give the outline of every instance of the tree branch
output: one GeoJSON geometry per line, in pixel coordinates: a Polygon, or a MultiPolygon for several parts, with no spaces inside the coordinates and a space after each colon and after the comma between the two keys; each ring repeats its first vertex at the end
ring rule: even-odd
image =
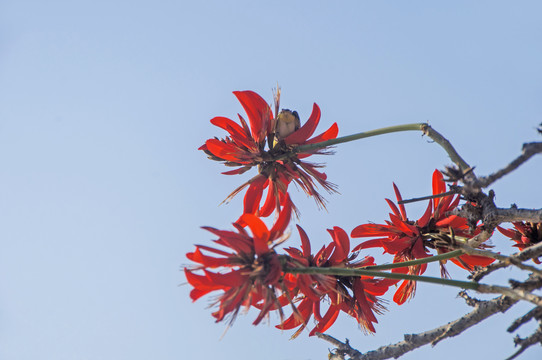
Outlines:
{"type": "Polygon", "coordinates": [[[455,163],[459,168],[465,172],[469,170],[470,166],[466,163],[456,151],[449,141],[445,138],[428,124],[424,124],[422,127],[422,132],[442,147],[446,151],[453,163],[455,163]]]}
{"type": "Polygon", "coordinates": [[[508,261],[501,261],[497,263],[488,265],[488,266],[474,273],[471,277],[474,281],[480,281],[484,277],[496,270],[509,266],[515,263],[525,261],[534,257],[536,258],[542,255],[542,243],[539,243],[528,248],[518,253],[512,255],[508,257],[508,261]]]}
{"type": "Polygon", "coordinates": [[[477,185],[483,189],[499,179],[508,174],[516,169],[528,160],[533,156],[539,153],[542,153],[542,142],[534,142],[532,143],[527,143],[523,145],[522,154],[505,167],[502,169],[486,177],[482,177],[478,179],[477,185]]]}
{"type": "Polygon", "coordinates": [[[435,343],[445,338],[456,336],[471,327],[479,323],[489,317],[499,312],[505,312],[518,301],[505,296],[501,296],[492,300],[479,302],[473,311],[446,325],[418,334],[405,334],[403,341],[393,344],[381,347],[376,350],[370,351],[363,354],[351,347],[348,342],[343,343],[327,335],[323,336],[317,335],[323,339],[329,341],[341,351],[353,360],[381,360],[393,358],[397,358],[409,352],[425,345],[435,343]]]}
{"type": "Polygon", "coordinates": [[[542,222],[542,209],[523,209],[512,206],[511,208],[507,209],[496,208],[495,219],[500,222],[513,222],[524,221],[536,223],[542,222]]]}

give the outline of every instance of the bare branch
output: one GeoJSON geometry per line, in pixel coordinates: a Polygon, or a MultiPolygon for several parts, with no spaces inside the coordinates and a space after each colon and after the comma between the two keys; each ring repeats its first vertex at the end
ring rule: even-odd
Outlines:
{"type": "Polygon", "coordinates": [[[476,291],[482,293],[497,293],[505,295],[517,300],[524,300],[532,303],[538,306],[542,306],[542,297],[533,294],[527,291],[520,289],[513,289],[505,287],[494,285],[479,284],[479,285],[476,291]]]}
{"type": "Polygon", "coordinates": [[[540,343],[542,346],[542,325],[538,327],[538,328],[535,332],[528,337],[524,339],[517,337],[515,340],[516,345],[520,345],[521,347],[518,351],[511,356],[506,359],[507,360],[511,360],[516,358],[528,348],[533,345],[540,343]]]}
{"type": "Polygon", "coordinates": [[[480,281],[482,278],[496,270],[506,267],[518,262],[522,262],[532,258],[536,258],[542,254],[542,243],[539,243],[524,250],[508,257],[509,259],[508,261],[500,262],[493,264],[491,264],[484,268],[474,273],[471,277],[474,281],[480,281]]]}
{"type": "Polygon", "coordinates": [[[348,356],[353,359],[363,355],[359,351],[351,347],[347,338],[344,343],[333,337],[329,335],[317,332],[316,331],[316,336],[319,338],[329,342],[336,347],[335,351],[334,356],[339,359],[344,359],[344,355],[348,355],[348,356]]]}
{"type": "Polygon", "coordinates": [[[367,352],[368,353],[352,356],[351,358],[357,360],[380,360],[400,357],[406,353],[428,344],[435,343],[443,339],[455,336],[495,314],[501,312],[505,312],[518,301],[505,296],[501,296],[492,300],[479,302],[473,311],[446,325],[418,334],[406,334],[404,341],[381,347],[379,349],[367,352]]]}
{"type": "Polygon", "coordinates": [[[497,208],[496,211],[495,218],[500,222],[511,222],[524,221],[536,223],[542,222],[542,209],[523,209],[515,207],[508,208],[510,209],[505,209],[497,208]]]}
{"type": "Polygon", "coordinates": [[[523,316],[515,320],[510,326],[507,330],[508,332],[512,332],[518,329],[519,327],[528,322],[532,319],[542,320],[542,307],[535,307],[523,316]]]}
{"type": "Polygon", "coordinates": [[[422,127],[422,132],[429,137],[443,148],[448,154],[453,163],[455,163],[461,170],[466,171],[470,169],[470,167],[461,157],[456,151],[449,141],[445,138],[439,133],[430,126],[425,123],[422,127]]]}
{"type": "Polygon", "coordinates": [[[517,258],[512,256],[508,256],[486,250],[476,249],[464,244],[460,243],[456,243],[456,246],[463,250],[466,254],[473,255],[488,257],[498,260],[502,263],[504,263],[504,267],[511,265],[513,265],[523,270],[532,272],[542,277],[542,270],[534,266],[524,264],[522,261],[517,258]]]}
{"type": "Polygon", "coordinates": [[[542,142],[534,142],[532,143],[527,143],[523,145],[522,154],[505,167],[502,169],[486,177],[482,177],[478,179],[477,185],[483,189],[499,179],[508,174],[516,169],[528,160],[533,156],[539,153],[542,153],[542,142]]]}

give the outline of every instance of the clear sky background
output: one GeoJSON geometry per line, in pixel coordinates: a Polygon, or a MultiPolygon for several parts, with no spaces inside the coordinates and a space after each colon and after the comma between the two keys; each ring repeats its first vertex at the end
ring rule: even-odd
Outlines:
{"type": "MultiPolygon", "coordinates": [[[[519,154],[523,142],[541,140],[534,129],[542,120],[542,4],[537,1],[343,1],[4,1],[0,1],[0,360],[213,359],[325,359],[331,345],[304,333],[291,342],[290,334],[273,328],[279,319],[273,315],[268,324],[252,327],[255,311],[241,317],[224,335],[226,324],[215,324],[206,298],[192,304],[181,268],[189,263],[184,256],[197,243],[209,244],[212,236],[198,227],[205,225],[228,229],[241,212],[241,197],[226,205],[218,205],[233,189],[253,175],[223,176],[223,166],[208,160],[197,148],[208,138],[225,134],[208,122],[214,115],[234,118],[242,109],[231,91],[252,89],[271,102],[273,86],[282,86],[282,107],[296,109],[305,121],[315,101],[322,109],[321,131],[337,121],[341,136],[390,125],[426,121],[451,140],[461,154],[482,176],[497,169],[519,154]]],[[[329,196],[328,212],[318,210],[313,201],[292,187],[292,197],[303,213],[299,221],[317,246],[330,241],[326,228],[340,226],[349,231],[367,221],[382,222],[389,212],[384,198],[393,197],[392,182],[396,182],[406,198],[430,194],[432,170],[451,163],[444,152],[414,131],[340,145],[335,155],[316,159],[326,163],[329,180],[339,185],[340,194],[329,196]]],[[[375,336],[364,336],[353,319],[342,316],[329,333],[364,351],[402,339],[403,334],[423,331],[445,324],[469,310],[455,290],[433,285],[420,285],[416,298],[403,306],[389,305],[389,312],[380,317],[375,336]]],[[[514,351],[512,336],[505,331],[511,321],[531,308],[523,304],[458,337],[407,355],[403,359],[503,358],[514,351]]],[[[541,208],[541,158],[536,158],[495,185],[497,205],[541,208]]],[[[416,220],[426,205],[418,204],[406,209],[416,220]]],[[[492,242],[506,254],[510,244],[497,237],[492,242]]],[[[523,359],[540,359],[540,348],[528,350],[523,359]]],[[[513,272],[487,279],[502,284],[513,272]]],[[[448,266],[454,276],[463,280],[465,274],[448,266]]],[[[294,234],[287,245],[299,246],[299,239],[294,234]]],[[[532,326],[518,332],[523,336],[532,326]]],[[[439,274],[435,266],[428,273],[439,274]]]]}

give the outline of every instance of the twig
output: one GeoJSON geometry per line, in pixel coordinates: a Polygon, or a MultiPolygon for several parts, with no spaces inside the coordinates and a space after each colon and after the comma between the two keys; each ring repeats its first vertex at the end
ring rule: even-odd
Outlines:
{"type": "Polygon", "coordinates": [[[497,293],[502,294],[517,300],[523,300],[528,301],[538,306],[542,306],[542,297],[533,294],[527,291],[520,289],[513,289],[505,287],[494,285],[479,284],[479,285],[476,291],[482,293],[497,293]]]}
{"type": "Polygon", "coordinates": [[[519,327],[528,322],[532,319],[534,318],[538,320],[542,320],[542,307],[535,307],[523,316],[515,320],[510,326],[507,330],[509,332],[513,332],[519,328],[519,327]]]}
{"type": "Polygon", "coordinates": [[[512,256],[503,255],[486,250],[476,249],[464,244],[460,243],[456,243],[456,246],[463,250],[466,254],[473,255],[482,256],[496,259],[505,264],[503,267],[514,265],[522,270],[529,271],[538,275],[542,277],[542,270],[534,266],[524,264],[522,261],[512,256]]]}
{"type": "Polygon", "coordinates": [[[319,338],[329,342],[335,346],[338,354],[342,357],[346,354],[352,358],[356,358],[363,355],[359,351],[351,347],[347,338],[344,343],[333,337],[329,335],[317,332],[314,334],[319,338]]]}
{"type": "Polygon", "coordinates": [[[470,169],[470,167],[461,157],[456,151],[449,141],[445,138],[439,133],[427,124],[422,125],[422,132],[429,137],[438,144],[446,151],[453,163],[455,163],[461,170],[466,171],[470,169]]]}
{"type": "Polygon", "coordinates": [[[507,209],[496,208],[495,218],[500,222],[509,222],[524,221],[536,223],[542,222],[542,209],[525,209],[514,207],[507,209]]]}
{"type": "Polygon", "coordinates": [[[495,314],[501,312],[505,312],[518,301],[505,296],[501,296],[492,300],[480,302],[473,311],[446,325],[418,334],[405,335],[405,339],[397,343],[381,347],[379,349],[367,352],[358,356],[353,356],[352,359],[359,360],[381,360],[400,357],[406,353],[428,344],[447,338],[455,336],[495,314]]]}
{"type": "Polygon", "coordinates": [[[398,201],[398,204],[403,204],[421,201],[437,198],[443,197],[456,194],[459,192],[456,190],[452,190],[450,191],[438,194],[425,196],[421,197],[403,200],[398,201]]]}
{"type": "Polygon", "coordinates": [[[535,142],[531,143],[527,143],[523,145],[522,154],[505,167],[502,169],[486,177],[482,177],[478,179],[477,184],[479,187],[484,188],[488,186],[499,179],[513,171],[528,160],[533,156],[539,153],[542,153],[542,142],[535,142]]]}
{"type": "Polygon", "coordinates": [[[519,338],[519,337],[515,339],[516,344],[521,346],[521,348],[511,356],[506,359],[507,360],[511,360],[516,358],[528,348],[533,345],[540,343],[542,346],[542,324],[535,332],[528,337],[524,339],[519,338]]]}
{"type": "Polygon", "coordinates": [[[491,264],[484,268],[478,271],[471,276],[474,281],[480,281],[484,277],[496,270],[509,266],[513,263],[525,261],[534,257],[539,257],[542,253],[542,243],[539,243],[520,252],[509,256],[510,262],[500,262],[493,264],[491,264]]]}

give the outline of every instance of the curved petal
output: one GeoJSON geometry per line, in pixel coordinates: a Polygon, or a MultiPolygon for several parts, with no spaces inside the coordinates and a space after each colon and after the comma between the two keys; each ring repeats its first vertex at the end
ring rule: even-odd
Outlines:
{"type": "Polygon", "coordinates": [[[331,127],[327,130],[321,134],[313,138],[306,141],[306,144],[310,144],[315,143],[326,141],[331,139],[335,139],[338,135],[338,131],[339,131],[337,123],[333,123],[331,127]]]}
{"type": "Polygon", "coordinates": [[[266,101],[258,94],[252,91],[233,91],[234,94],[240,102],[248,116],[252,136],[257,143],[265,140],[270,131],[269,127],[270,121],[273,116],[270,108],[266,101]]]}
{"type": "Polygon", "coordinates": [[[307,122],[296,131],[285,138],[284,141],[287,145],[295,144],[299,144],[305,142],[314,132],[319,122],[321,114],[319,107],[316,103],[314,103],[312,112],[307,122]]]}
{"type": "Polygon", "coordinates": [[[329,260],[332,264],[336,264],[346,260],[348,256],[350,249],[350,243],[349,238],[345,231],[341,228],[336,226],[332,230],[328,230],[332,237],[335,244],[335,249],[332,255],[329,260]]]}
{"type": "Polygon", "coordinates": [[[239,145],[242,145],[248,148],[255,148],[256,145],[251,137],[245,131],[241,126],[230,119],[225,117],[216,117],[210,120],[212,124],[225,130],[229,133],[233,141],[239,145]]]}
{"type": "Polygon", "coordinates": [[[340,311],[339,307],[335,305],[331,305],[326,313],[322,319],[317,325],[309,334],[309,336],[313,336],[317,332],[323,333],[324,332],[331,327],[336,320],[338,316],[340,311]]]}
{"type": "Polygon", "coordinates": [[[301,242],[302,243],[301,247],[303,254],[304,257],[308,258],[311,254],[311,246],[310,241],[306,233],[303,228],[300,227],[302,226],[296,225],[300,236],[301,242]]]}
{"type": "Polygon", "coordinates": [[[244,213],[255,214],[258,210],[263,191],[267,178],[261,175],[254,178],[245,194],[244,201],[244,213]]]}
{"type": "MultiPolygon", "coordinates": [[[[446,192],[446,187],[445,182],[444,182],[442,173],[439,170],[435,170],[432,177],[432,187],[433,195],[435,195],[440,194],[446,192]]],[[[436,210],[438,206],[441,201],[441,198],[435,198],[434,201],[434,207],[436,210]]]]}
{"type": "Polygon", "coordinates": [[[270,232],[270,236],[269,240],[272,241],[282,236],[290,221],[292,212],[292,207],[293,205],[290,199],[289,195],[287,195],[283,209],[279,213],[279,215],[270,232]]]}
{"type": "Polygon", "coordinates": [[[239,222],[246,224],[250,229],[253,235],[254,245],[254,250],[257,255],[261,255],[269,251],[268,243],[270,234],[268,229],[264,222],[256,216],[252,214],[244,214],[240,216],[239,222]]]}

